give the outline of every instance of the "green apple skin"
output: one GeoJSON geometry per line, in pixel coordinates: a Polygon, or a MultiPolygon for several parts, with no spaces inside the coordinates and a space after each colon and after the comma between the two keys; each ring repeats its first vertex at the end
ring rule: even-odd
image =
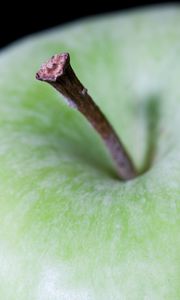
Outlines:
{"type": "Polygon", "coordinates": [[[180,299],[180,241],[179,228],[180,172],[180,10],[178,6],[162,6],[118,14],[114,14],[88,19],[27,38],[1,51],[0,62],[0,299],[7,300],[143,300],[180,299]],[[140,170],[144,161],[155,151],[154,163],[149,171],[134,180],[125,183],[118,180],[111,159],[100,138],[82,116],[75,110],[69,108],[60,96],[48,85],[35,80],[35,73],[41,64],[52,55],[64,51],[70,52],[72,64],[78,75],[118,132],[136,164],[140,170]]]}

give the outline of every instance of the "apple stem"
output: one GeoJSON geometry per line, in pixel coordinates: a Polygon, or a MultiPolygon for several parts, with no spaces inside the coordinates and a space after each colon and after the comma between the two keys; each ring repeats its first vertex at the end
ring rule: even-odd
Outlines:
{"type": "Polygon", "coordinates": [[[128,154],[113,128],[99,108],[95,103],[88,93],[86,88],[84,87],[75,74],[70,64],[70,57],[68,53],[63,53],[54,55],[47,63],[43,64],[39,70],[36,75],[36,79],[47,82],[51,85],[63,95],[67,100],[69,105],[75,108],[81,112],[87,119],[100,135],[105,143],[111,154],[113,159],[114,159],[118,174],[121,180],[128,180],[133,178],[137,176],[137,173],[133,164],[128,154]]]}

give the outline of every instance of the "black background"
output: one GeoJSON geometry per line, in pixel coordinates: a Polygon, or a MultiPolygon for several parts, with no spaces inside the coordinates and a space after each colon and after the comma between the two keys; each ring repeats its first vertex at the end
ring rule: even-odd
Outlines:
{"type": "Polygon", "coordinates": [[[179,3],[179,1],[143,1],[132,0],[119,2],[115,1],[109,0],[105,4],[105,0],[100,2],[96,1],[95,3],[90,0],[82,0],[82,4],[77,1],[73,0],[60,0],[57,2],[50,0],[45,2],[37,0],[35,4],[33,1],[18,3],[17,1],[13,1],[13,5],[9,2],[1,4],[0,7],[0,48],[14,41],[19,38],[31,33],[35,32],[64,23],[86,16],[94,15],[99,14],[104,12],[121,10],[130,9],[135,7],[139,7],[161,3],[179,3]]]}

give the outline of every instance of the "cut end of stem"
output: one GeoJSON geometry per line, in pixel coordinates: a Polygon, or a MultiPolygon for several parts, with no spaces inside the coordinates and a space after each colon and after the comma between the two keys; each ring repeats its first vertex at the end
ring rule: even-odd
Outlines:
{"type": "Polygon", "coordinates": [[[56,54],[49,59],[46,63],[42,64],[41,68],[40,69],[36,74],[36,79],[43,81],[50,82],[54,82],[58,79],[57,78],[63,75],[67,66],[70,62],[70,57],[68,53],[62,53],[60,54],[56,54]]]}
{"type": "Polygon", "coordinates": [[[88,93],[86,88],[82,84],[77,77],[70,64],[70,57],[68,53],[55,54],[50,60],[41,66],[40,70],[36,74],[36,79],[47,82],[51,85],[63,95],[67,100],[70,106],[75,108],[81,112],[95,129],[102,138],[110,153],[115,163],[119,177],[123,180],[128,180],[136,177],[137,173],[134,166],[132,161],[129,156],[125,148],[116,133],[114,129],[100,109],[95,103],[88,93]]]}

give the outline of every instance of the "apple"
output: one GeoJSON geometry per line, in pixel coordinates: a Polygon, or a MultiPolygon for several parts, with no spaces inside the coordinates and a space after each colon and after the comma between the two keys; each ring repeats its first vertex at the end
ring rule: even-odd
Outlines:
{"type": "Polygon", "coordinates": [[[180,296],[179,274],[180,270],[179,200],[180,196],[180,89],[179,85],[180,71],[180,10],[178,5],[170,5],[149,8],[91,18],[29,37],[6,48],[0,53],[0,230],[0,300],[114,300],[169,299],[178,300],[180,296]],[[109,154],[99,136],[79,112],[68,107],[59,94],[48,85],[36,81],[34,75],[41,64],[54,54],[64,51],[70,52],[72,65],[78,76],[107,117],[124,143],[141,175],[132,180],[124,182],[118,179],[113,163],[109,154]]]}

